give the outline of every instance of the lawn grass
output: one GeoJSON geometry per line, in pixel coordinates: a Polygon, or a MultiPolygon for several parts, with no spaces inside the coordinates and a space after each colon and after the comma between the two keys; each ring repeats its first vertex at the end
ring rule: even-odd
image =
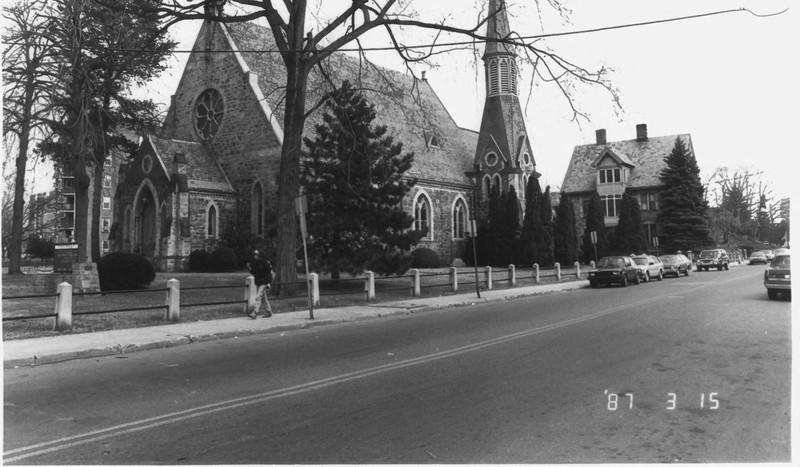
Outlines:
{"type": "MultiPolygon", "coordinates": [[[[198,321],[240,317],[244,314],[245,281],[248,274],[244,271],[227,273],[159,273],[148,290],[134,292],[73,295],[72,329],[64,331],[53,331],[55,297],[8,299],[23,294],[2,292],[3,340],[92,332],[139,327],[169,325],[165,318],[166,285],[169,279],[174,278],[180,281],[181,295],[181,321],[198,321]],[[158,309],[127,311],[123,309],[163,306],[158,309]],[[6,318],[42,315],[47,317],[12,320],[6,318]],[[227,302],[223,304],[209,305],[217,302],[227,302]]],[[[320,304],[314,308],[329,308],[367,304],[364,277],[346,278],[334,282],[324,275],[320,280],[320,304]]],[[[460,269],[458,275],[459,289],[457,293],[451,290],[448,269],[421,269],[421,297],[427,297],[469,293],[475,290],[473,270],[460,269]]],[[[375,277],[375,303],[411,299],[412,278],[408,274],[403,276],[375,277]]],[[[269,297],[274,312],[280,313],[308,311],[308,296],[301,276],[296,295],[285,298],[269,297]]],[[[493,289],[509,288],[508,272],[504,269],[493,272],[493,289]]],[[[530,270],[517,270],[517,286],[534,285],[534,280],[530,270]]],[[[541,283],[555,283],[556,279],[552,270],[541,270],[541,283]]],[[[574,271],[564,269],[565,274],[564,281],[575,280],[574,271]]],[[[484,274],[482,268],[479,272],[479,280],[483,288],[484,274]]]]}

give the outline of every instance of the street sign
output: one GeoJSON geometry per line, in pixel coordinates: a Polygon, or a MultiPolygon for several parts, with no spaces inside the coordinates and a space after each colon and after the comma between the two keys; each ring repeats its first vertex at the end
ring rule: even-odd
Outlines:
{"type": "Polygon", "coordinates": [[[597,244],[598,240],[597,239],[597,232],[595,231],[591,231],[590,233],[591,243],[593,244],[597,244]]]}
{"type": "Polygon", "coordinates": [[[653,238],[653,243],[655,247],[659,246],[659,240],[657,236],[656,236],[654,237],[653,238]]]}

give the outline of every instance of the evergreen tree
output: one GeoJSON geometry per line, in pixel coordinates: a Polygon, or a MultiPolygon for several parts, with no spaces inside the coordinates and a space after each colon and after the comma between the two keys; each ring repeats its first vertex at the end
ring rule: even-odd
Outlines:
{"type": "Polygon", "coordinates": [[[552,206],[550,200],[550,187],[547,186],[541,200],[540,207],[540,227],[538,230],[540,235],[537,240],[539,262],[540,266],[549,266],[553,265],[555,261],[554,256],[553,222],[552,211],[552,206]]]}
{"type": "Polygon", "coordinates": [[[704,196],[704,189],[700,179],[698,166],[695,158],[681,139],[677,138],[671,153],[665,157],[666,167],[660,172],[660,182],[666,187],[662,194],[660,209],[657,218],[662,234],[659,238],[664,251],[690,250],[697,251],[712,242],[707,217],[708,206],[704,196]]]}
{"type": "Polygon", "coordinates": [[[536,225],[539,224],[539,206],[542,194],[539,182],[536,177],[530,177],[527,184],[525,192],[525,210],[521,235],[521,262],[526,266],[530,266],[537,262],[538,254],[538,249],[536,241],[536,225]]]}
{"type": "Polygon", "coordinates": [[[595,245],[592,244],[590,234],[593,230],[597,235],[597,239],[596,250],[598,259],[606,253],[608,248],[608,243],[605,232],[604,217],[601,200],[598,193],[594,192],[591,196],[585,219],[585,228],[583,236],[583,260],[587,263],[595,260],[595,245]]]}
{"type": "Polygon", "coordinates": [[[366,268],[380,274],[404,273],[410,265],[410,249],[424,232],[410,230],[415,219],[403,211],[401,201],[417,181],[404,178],[413,161],[413,153],[403,153],[402,143],[394,143],[393,138],[387,135],[387,126],[373,126],[376,113],[374,106],[370,104],[345,81],[340,89],[333,93],[327,104],[322,123],[316,126],[316,139],[303,138],[308,151],[306,162],[301,173],[301,182],[308,197],[308,228],[311,252],[309,260],[316,269],[329,272],[336,278],[341,271],[356,275],[366,268]]]}
{"type": "Polygon", "coordinates": [[[516,190],[512,184],[509,189],[506,195],[505,210],[505,223],[504,262],[506,265],[518,262],[517,253],[519,250],[521,227],[520,223],[519,202],[516,190]]]}
{"type": "Polygon", "coordinates": [[[504,225],[504,205],[500,191],[499,184],[493,185],[490,193],[487,232],[483,237],[485,240],[485,250],[487,254],[486,264],[493,265],[497,265],[502,264],[504,257],[504,250],[501,245],[504,225]]]}
{"type": "Polygon", "coordinates": [[[623,195],[620,204],[620,210],[618,213],[618,223],[615,229],[613,238],[611,242],[611,250],[617,253],[626,255],[632,252],[630,246],[629,238],[631,218],[631,201],[626,191],[623,195]]]}
{"type": "Polygon", "coordinates": [[[565,193],[562,193],[556,215],[554,230],[554,250],[555,260],[564,265],[574,264],[578,257],[578,240],[576,228],[576,217],[573,204],[565,193]]]}
{"type": "Polygon", "coordinates": [[[646,253],[648,248],[648,244],[644,234],[641,208],[639,203],[635,197],[631,197],[630,210],[630,218],[631,220],[629,228],[629,244],[632,252],[641,253],[646,253]]]}

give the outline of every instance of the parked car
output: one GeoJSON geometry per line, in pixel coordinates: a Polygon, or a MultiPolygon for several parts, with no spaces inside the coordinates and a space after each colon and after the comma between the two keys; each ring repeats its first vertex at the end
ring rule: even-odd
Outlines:
{"type": "Polygon", "coordinates": [[[790,252],[789,248],[780,248],[773,251],[775,256],[777,256],[783,254],[789,254],[790,252]]]}
{"type": "Polygon", "coordinates": [[[664,277],[673,275],[678,278],[680,274],[689,275],[692,269],[692,262],[684,254],[671,254],[667,255],[658,256],[662,262],[663,270],[664,277]]]}
{"type": "Polygon", "coordinates": [[[702,250],[699,255],[697,262],[697,268],[707,271],[712,267],[721,270],[729,270],[729,258],[727,252],[723,249],[709,249],[707,250],[702,250]]]}
{"type": "Polygon", "coordinates": [[[749,264],[753,265],[754,264],[766,264],[769,262],[766,255],[763,251],[757,251],[752,253],[749,259],[749,264]]]}
{"type": "Polygon", "coordinates": [[[588,275],[590,286],[594,288],[601,284],[612,284],[616,283],[621,284],[624,288],[630,281],[636,284],[640,284],[640,275],[639,270],[635,265],[631,258],[626,256],[607,256],[601,258],[597,263],[595,268],[590,271],[588,275]]]}
{"type": "Polygon", "coordinates": [[[639,255],[632,258],[635,264],[640,271],[641,277],[645,282],[648,282],[655,278],[660,281],[663,279],[663,264],[661,260],[654,256],[650,255],[639,255]]]}
{"type": "Polygon", "coordinates": [[[791,295],[790,258],[790,253],[778,255],[774,258],[765,272],[764,277],[764,284],[766,288],[769,299],[776,299],[781,292],[791,295]]]}
{"type": "Polygon", "coordinates": [[[774,258],[775,254],[773,250],[762,250],[762,251],[766,256],[768,261],[770,261],[774,258]]]}

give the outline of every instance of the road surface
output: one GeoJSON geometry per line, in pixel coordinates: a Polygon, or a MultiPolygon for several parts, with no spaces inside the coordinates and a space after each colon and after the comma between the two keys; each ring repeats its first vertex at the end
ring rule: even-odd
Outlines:
{"type": "Polygon", "coordinates": [[[4,462],[10,464],[465,463],[786,462],[790,460],[791,301],[769,301],[761,281],[763,266],[745,266],[638,285],[590,289],[418,314],[182,346],[125,355],[6,370],[4,382],[4,462]]]}

